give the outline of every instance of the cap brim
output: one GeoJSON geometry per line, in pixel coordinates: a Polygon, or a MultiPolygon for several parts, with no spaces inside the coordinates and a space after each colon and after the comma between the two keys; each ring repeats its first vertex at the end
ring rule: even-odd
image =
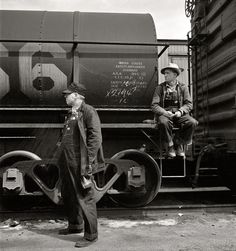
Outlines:
{"type": "Polygon", "coordinates": [[[69,90],[67,89],[63,91],[62,90],[62,94],[68,94],[73,93],[69,90]]]}
{"type": "Polygon", "coordinates": [[[165,70],[168,69],[169,69],[176,72],[179,76],[180,72],[182,71],[174,68],[168,67],[164,67],[166,68],[161,69],[161,73],[164,74],[165,74],[165,70]]]}

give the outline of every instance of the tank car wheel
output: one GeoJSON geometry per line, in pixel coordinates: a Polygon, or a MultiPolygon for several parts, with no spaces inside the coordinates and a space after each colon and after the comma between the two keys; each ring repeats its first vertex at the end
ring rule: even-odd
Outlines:
{"type": "MultiPolygon", "coordinates": [[[[6,167],[8,167],[19,161],[34,160],[41,160],[41,158],[37,155],[33,153],[26,151],[20,150],[16,150],[18,151],[12,151],[7,153],[0,157],[0,169],[2,169],[6,167]]],[[[12,210],[26,206],[28,204],[26,198],[25,198],[18,196],[2,196],[2,178],[0,174],[0,210],[5,210],[12,209],[12,210]],[[22,203],[22,199],[24,199],[24,203],[22,203]]]]}
{"type": "Polygon", "coordinates": [[[33,153],[26,151],[19,150],[17,151],[12,151],[7,153],[0,157],[0,167],[4,167],[9,166],[19,161],[32,160],[41,160],[41,158],[37,155],[33,153]]]}
{"type": "MultiPolygon", "coordinates": [[[[144,168],[145,175],[145,179],[143,187],[131,187],[127,193],[127,174],[122,174],[119,178],[115,183],[110,191],[108,191],[108,195],[112,200],[120,205],[131,208],[134,207],[141,207],[146,205],[150,203],[154,199],[158,192],[161,185],[161,173],[158,165],[154,159],[149,155],[143,152],[133,149],[128,149],[130,150],[125,150],[118,153],[114,155],[111,159],[123,159],[132,160],[139,164],[140,168],[144,168]],[[112,193],[112,191],[119,191],[116,193],[112,193]]],[[[112,174],[112,167],[108,166],[105,175],[106,181],[112,174]]]]}

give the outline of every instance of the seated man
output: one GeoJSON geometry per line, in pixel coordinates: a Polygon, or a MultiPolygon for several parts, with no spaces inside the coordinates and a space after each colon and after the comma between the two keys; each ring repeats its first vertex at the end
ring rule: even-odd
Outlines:
{"type": "Polygon", "coordinates": [[[168,147],[167,155],[172,158],[177,155],[185,158],[184,145],[191,144],[194,130],[198,123],[195,119],[190,116],[189,114],[192,109],[192,103],[188,88],[188,86],[178,81],[177,78],[181,71],[177,64],[171,63],[160,71],[163,75],[164,73],[165,81],[156,87],[153,98],[151,108],[155,115],[155,118],[158,124],[158,127],[161,131],[161,136],[162,142],[168,147]],[[180,128],[173,140],[173,134],[172,132],[174,126],[180,128]]]}

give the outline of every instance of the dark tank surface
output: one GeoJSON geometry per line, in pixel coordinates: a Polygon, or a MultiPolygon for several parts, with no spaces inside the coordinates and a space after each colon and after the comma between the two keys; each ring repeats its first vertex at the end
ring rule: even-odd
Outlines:
{"type": "Polygon", "coordinates": [[[66,106],[61,93],[72,80],[81,82],[87,86],[87,102],[97,107],[142,107],[149,106],[156,83],[157,77],[156,71],[157,63],[156,32],[152,17],[148,14],[87,13],[75,12],[18,11],[0,11],[1,26],[0,45],[1,56],[0,61],[1,76],[0,103],[1,107],[24,107],[30,106],[39,107],[61,107],[66,106]]]}

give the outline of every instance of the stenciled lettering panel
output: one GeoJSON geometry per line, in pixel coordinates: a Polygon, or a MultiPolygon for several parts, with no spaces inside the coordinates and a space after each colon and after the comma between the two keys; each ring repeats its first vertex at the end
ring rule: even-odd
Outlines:
{"type": "Polygon", "coordinates": [[[132,48],[127,49],[110,47],[108,50],[97,48],[96,53],[93,49],[87,48],[83,50],[81,48],[79,55],[79,60],[80,68],[79,77],[80,81],[85,83],[88,90],[87,99],[90,104],[101,107],[115,107],[119,108],[132,107],[139,107],[150,106],[151,101],[154,90],[157,83],[157,74],[156,70],[157,66],[156,53],[154,49],[150,47],[146,52],[144,47],[132,49],[132,48]]]}
{"type": "Polygon", "coordinates": [[[124,61],[119,61],[115,66],[112,72],[112,77],[110,83],[110,89],[108,89],[106,94],[105,99],[109,100],[109,99],[118,104],[128,104],[129,100],[134,96],[137,96],[145,91],[148,85],[146,77],[147,73],[146,72],[146,66],[140,61],[130,61],[132,62],[124,61]]]}

